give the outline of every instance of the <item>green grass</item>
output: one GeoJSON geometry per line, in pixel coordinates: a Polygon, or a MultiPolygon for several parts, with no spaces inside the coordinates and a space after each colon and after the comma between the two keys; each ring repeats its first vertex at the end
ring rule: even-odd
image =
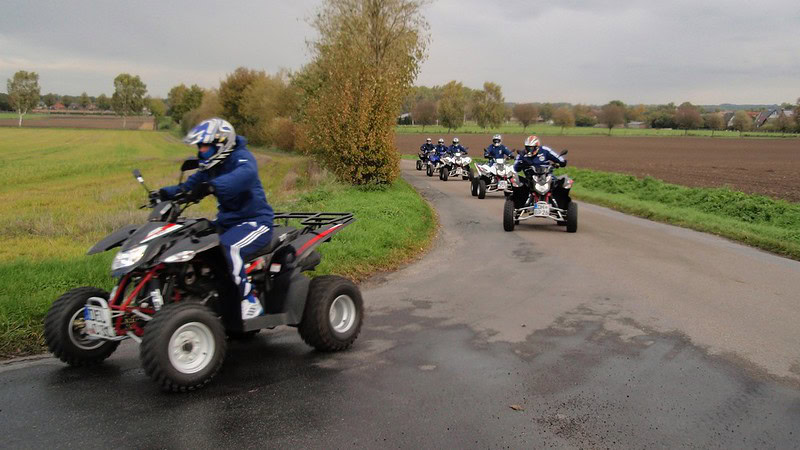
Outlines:
{"type": "MultiPolygon", "coordinates": [[[[482,128],[472,123],[450,132],[461,134],[536,134],[542,136],[608,136],[610,131],[606,128],[580,127],[562,128],[554,125],[540,124],[532,125],[524,129],[520,124],[509,124],[503,125],[498,128],[482,128]]],[[[712,130],[701,130],[655,129],[613,128],[610,136],[623,137],[662,137],[669,136],[712,137],[712,130]]],[[[430,134],[435,135],[447,133],[447,128],[440,126],[428,126],[424,127],[417,125],[401,125],[396,127],[396,133],[415,134],[430,134]]],[[[742,133],[741,137],[774,138],[798,138],[800,134],[794,133],[766,132],[752,131],[742,133]]],[[[725,130],[713,132],[713,138],[740,138],[739,132],[725,130]]]]}
{"type": "MultiPolygon", "coordinates": [[[[136,209],[145,199],[144,192],[131,175],[132,168],[139,168],[150,188],[176,183],[179,163],[193,152],[168,133],[133,131],[0,128],[0,358],[43,351],[42,321],[51,302],[64,291],[88,284],[110,290],[114,282],[108,275],[114,252],[86,257],[85,251],[101,238],[123,224],[144,222],[148,211],[136,209]]],[[[364,190],[342,186],[304,157],[286,153],[255,149],[261,176],[270,203],[277,209],[348,211],[355,212],[356,221],[320,248],[324,259],[314,275],[335,272],[358,280],[378,270],[391,269],[416,256],[428,246],[435,231],[436,221],[434,212],[407,183],[400,181],[382,190],[364,190]]],[[[214,199],[208,199],[188,210],[189,215],[212,217],[216,211],[214,199]]]]}
{"type": "MultiPolygon", "coordinates": [[[[25,120],[32,119],[38,119],[48,117],[48,114],[34,113],[29,113],[23,116],[23,127],[25,120]]],[[[0,112],[0,119],[18,119],[19,117],[16,112],[0,112]]]]}
{"type": "Polygon", "coordinates": [[[667,183],[650,177],[638,178],[633,176],[575,168],[560,169],[575,179],[572,195],[576,199],[609,207],[630,214],[722,236],[795,259],[800,260],[800,204],[788,202],[757,195],[752,195],[726,188],[691,188],[667,183]]]}

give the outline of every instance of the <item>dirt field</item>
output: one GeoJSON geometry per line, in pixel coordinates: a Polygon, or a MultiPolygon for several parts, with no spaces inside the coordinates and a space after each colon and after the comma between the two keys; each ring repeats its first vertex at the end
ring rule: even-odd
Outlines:
{"type": "MultiPolygon", "coordinates": [[[[50,117],[38,117],[28,120],[23,118],[23,127],[38,128],[81,128],[104,129],[123,129],[123,121],[121,117],[111,116],[54,116],[50,117]]],[[[153,130],[153,117],[128,117],[126,124],[125,129],[138,130],[153,130]]],[[[18,123],[18,119],[0,119],[0,126],[7,126],[16,127],[18,123]]]]}
{"type": "MultiPolygon", "coordinates": [[[[592,136],[580,137],[554,137],[543,138],[543,144],[559,151],[569,149],[568,157],[570,164],[579,167],[644,176],[648,175],[668,182],[697,187],[717,187],[726,185],[737,190],[800,202],[800,141],[793,139],[739,139],[626,137],[622,138],[592,136]]],[[[416,154],[427,136],[435,141],[442,136],[449,144],[453,135],[439,136],[401,134],[396,137],[398,147],[402,153],[416,154]]],[[[483,135],[458,135],[463,145],[471,149],[470,154],[482,156],[482,149],[491,143],[491,134],[483,135]]],[[[522,149],[525,135],[504,135],[504,143],[511,149],[522,149]]]]}

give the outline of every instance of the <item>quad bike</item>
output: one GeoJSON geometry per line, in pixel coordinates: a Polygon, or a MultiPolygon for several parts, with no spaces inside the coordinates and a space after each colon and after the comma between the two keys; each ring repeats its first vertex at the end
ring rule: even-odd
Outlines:
{"type": "Polygon", "coordinates": [[[434,151],[428,152],[428,162],[426,168],[426,176],[432,177],[434,173],[439,171],[443,165],[442,159],[440,155],[434,151]]]}
{"type": "Polygon", "coordinates": [[[501,157],[502,158],[495,158],[494,164],[490,166],[490,164],[476,165],[477,175],[472,179],[471,188],[471,195],[483,200],[487,192],[502,192],[507,196],[511,194],[512,179],[515,173],[513,169],[514,160],[501,157]]]}
{"type": "Polygon", "coordinates": [[[424,151],[420,150],[420,152],[418,152],[418,159],[416,162],[416,170],[422,170],[427,166],[428,162],[428,153],[424,151]]]}
{"type": "MultiPolygon", "coordinates": [[[[503,215],[503,226],[505,231],[513,231],[515,226],[521,221],[533,218],[540,218],[552,220],[561,226],[566,226],[566,231],[572,233],[577,232],[578,218],[578,205],[572,201],[569,194],[574,181],[566,175],[554,177],[552,165],[524,168],[525,177],[521,178],[515,173],[512,180],[512,193],[506,197],[503,215]]],[[[561,155],[567,154],[566,149],[561,155]]]]}
{"type": "MultiPolygon", "coordinates": [[[[216,226],[210,220],[181,217],[183,210],[200,200],[190,193],[180,194],[170,201],[161,201],[148,189],[151,212],[146,224],[124,226],[94,245],[87,253],[94,254],[122,246],[110,267],[117,284],[110,293],[96,287],[79,287],[66,292],[53,303],[45,319],[45,337],[48,348],[58,358],[72,366],[96,365],[110,356],[122,340],[131,339],[138,343],[144,372],[165,390],[184,391],[200,388],[210,382],[222,365],[226,351],[226,334],[232,338],[249,338],[262,329],[285,325],[295,326],[306,343],[320,351],[338,351],[350,347],[360,333],[363,317],[363,300],[358,287],[348,280],[337,276],[323,276],[310,280],[303,272],[313,270],[321,261],[321,256],[315,249],[354,220],[352,213],[275,213],[275,219],[286,222],[274,228],[272,241],[245,260],[248,277],[265,314],[242,321],[239,292],[223,253],[216,226]],[[301,228],[289,226],[289,220],[299,221],[301,228]]],[[[187,160],[181,168],[181,180],[184,171],[197,169],[197,160],[187,160]]],[[[144,187],[144,181],[138,169],[133,174],[144,187]]]]}
{"type": "Polygon", "coordinates": [[[466,156],[466,152],[462,154],[461,152],[456,152],[452,154],[445,154],[442,160],[443,165],[439,170],[439,176],[440,180],[447,181],[449,177],[461,176],[463,180],[467,180],[472,179],[472,171],[470,165],[472,161],[470,157],[466,156]]]}

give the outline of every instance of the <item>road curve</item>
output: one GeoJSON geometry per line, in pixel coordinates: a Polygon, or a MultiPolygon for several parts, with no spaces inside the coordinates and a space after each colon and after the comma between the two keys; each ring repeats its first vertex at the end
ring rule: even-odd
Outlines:
{"type": "Polygon", "coordinates": [[[71,370],[49,357],[0,365],[0,427],[8,447],[81,446],[193,447],[292,446],[328,448],[353,447],[678,447],[797,447],[800,418],[800,318],[800,263],[704,234],[634,218],[581,203],[578,234],[567,234],[560,226],[523,224],[509,234],[501,226],[502,197],[491,194],[481,201],[469,195],[467,181],[440,181],[413,170],[412,161],[403,161],[404,176],[437,208],[442,228],[433,249],[420,261],[394,273],[378,276],[362,286],[368,313],[363,332],[352,351],[323,355],[305,348],[293,328],[264,332],[250,343],[232,343],[223,371],[207,389],[188,395],[162,395],[140,370],[136,345],[127,343],[99,369],[71,370]]]}

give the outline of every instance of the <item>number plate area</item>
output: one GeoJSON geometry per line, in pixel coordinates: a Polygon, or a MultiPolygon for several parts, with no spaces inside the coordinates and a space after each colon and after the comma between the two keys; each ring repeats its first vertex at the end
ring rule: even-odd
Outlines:
{"type": "Polygon", "coordinates": [[[122,311],[111,311],[105,299],[94,297],[87,300],[83,315],[84,317],[84,329],[89,338],[102,339],[115,339],[124,338],[116,334],[112,319],[117,316],[121,315],[122,311]]]}
{"type": "Polygon", "coordinates": [[[536,217],[549,217],[550,213],[550,206],[545,202],[539,202],[534,205],[533,215],[536,217]]]}
{"type": "Polygon", "coordinates": [[[507,183],[505,180],[501,180],[499,181],[498,182],[498,189],[503,190],[507,188],[507,183]]]}

